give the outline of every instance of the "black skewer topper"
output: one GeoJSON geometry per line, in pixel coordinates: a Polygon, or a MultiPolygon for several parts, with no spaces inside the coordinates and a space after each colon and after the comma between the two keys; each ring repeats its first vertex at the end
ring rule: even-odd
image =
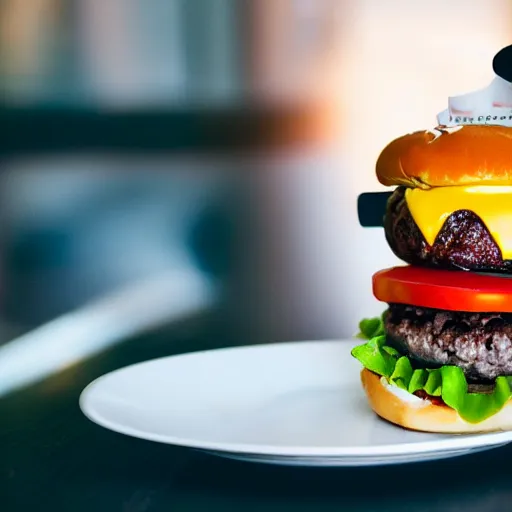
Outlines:
{"type": "Polygon", "coordinates": [[[512,45],[508,45],[510,46],[505,47],[498,52],[493,59],[492,66],[495,74],[508,82],[512,82],[512,45]]]}

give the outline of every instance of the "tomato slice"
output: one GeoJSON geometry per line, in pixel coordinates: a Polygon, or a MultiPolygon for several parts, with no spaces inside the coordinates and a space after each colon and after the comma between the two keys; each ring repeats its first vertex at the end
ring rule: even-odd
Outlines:
{"type": "Polygon", "coordinates": [[[466,312],[505,312],[512,313],[512,275],[487,274],[463,271],[452,271],[431,269],[413,266],[392,267],[378,272],[373,277],[373,292],[376,298],[382,302],[407,304],[420,307],[466,312]]]}

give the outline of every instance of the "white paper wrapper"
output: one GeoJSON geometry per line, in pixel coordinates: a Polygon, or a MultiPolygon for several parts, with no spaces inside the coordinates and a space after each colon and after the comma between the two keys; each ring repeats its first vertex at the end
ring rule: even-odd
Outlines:
{"type": "Polygon", "coordinates": [[[485,125],[498,125],[512,127],[512,84],[497,76],[488,87],[480,90],[459,96],[449,97],[449,108],[437,115],[437,120],[439,125],[450,126],[454,126],[474,124],[485,125]]]}

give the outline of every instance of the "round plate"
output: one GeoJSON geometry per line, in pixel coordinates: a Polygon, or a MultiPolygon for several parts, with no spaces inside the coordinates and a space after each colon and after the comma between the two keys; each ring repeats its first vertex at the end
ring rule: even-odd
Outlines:
{"type": "Polygon", "coordinates": [[[512,432],[465,435],[446,435],[412,432],[383,421],[374,414],[368,406],[359,379],[360,365],[350,354],[351,348],[358,343],[353,340],[284,343],[224,349],[192,353],[149,361],[124,368],[101,377],[88,386],[80,396],[80,406],[87,417],[98,424],[114,431],[139,438],[203,450],[225,457],[276,464],[326,466],[352,466],[401,463],[445,458],[496,447],[512,441],[512,432]]]}

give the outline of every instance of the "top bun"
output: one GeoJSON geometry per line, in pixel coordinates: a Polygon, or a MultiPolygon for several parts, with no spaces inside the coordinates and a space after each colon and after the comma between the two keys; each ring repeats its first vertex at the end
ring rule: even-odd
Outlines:
{"type": "Polygon", "coordinates": [[[385,186],[400,185],[425,189],[436,187],[479,184],[484,185],[512,185],[512,128],[492,125],[465,125],[454,127],[439,127],[433,130],[415,132],[396,139],[386,146],[377,160],[376,169],[378,180],[385,186]]]}

